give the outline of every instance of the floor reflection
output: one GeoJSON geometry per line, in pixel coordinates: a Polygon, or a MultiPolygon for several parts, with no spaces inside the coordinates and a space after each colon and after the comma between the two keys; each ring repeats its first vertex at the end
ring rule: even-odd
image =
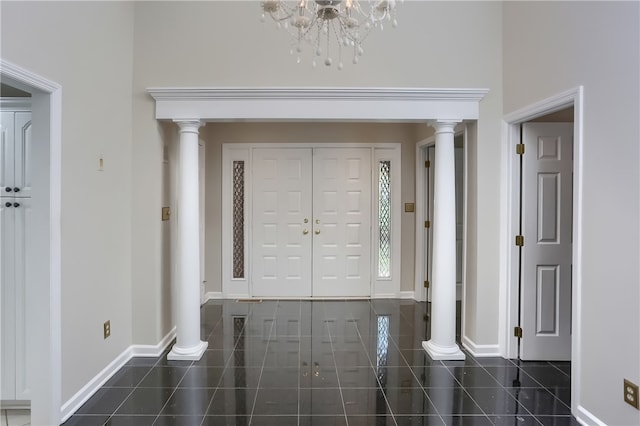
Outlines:
{"type": "Polygon", "coordinates": [[[373,300],[321,301],[278,300],[255,303],[240,303],[225,300],[208,302],[202,309],[202,336],[210,345],[201,360],[194,362],[167,361],[165,356],[157,359],[133,358],[65,424],[206,425],[454,425],[461,424],[480,425],[577,424],[570,414],[570,365],[566,363],[518,363],[498,358],[474,358],[469,353],[464,361],[432,361],[421,348],[421,342],[429,338],[429,304],[405,300],[373,300]]]}

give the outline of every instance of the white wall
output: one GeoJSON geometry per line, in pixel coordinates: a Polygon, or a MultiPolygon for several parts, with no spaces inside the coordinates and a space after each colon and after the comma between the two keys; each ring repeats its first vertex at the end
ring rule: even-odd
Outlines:
{"type": "MultiPolygon", "coordinates": [[[[478,316],[468,318],[468,331],[473,341],[479,344],[497,344],[497,311],[494,307],[498,297],[499,169],[494,164],[500,153],[500,117],[502,112],[501,63],[502,5],[497,2],[405,2],[398,7],[399,27],[370,35],[365,46],[366,51],[357,67],[346,61],[343,71],[319,66],[314,70],[309,63],[297,64],[289,54],[289,40],[271,23],[260,24],[260,1],[217,1],[188,3],[174,2],[140,2],[135,4],[134,119],[134,242],[134,331],[135,342],[154,343],[170,330],[170,321],[161,301],[167,297],[168,288],[161,285],[160,268],[163,263],[162,232],[155,221],[162,205],[161,191],[155,183],[161,177],[161,157],[164,131],[153,119],[154,103],[145,88],[156,86],[226,86],[259,87],[282,86],[317,87],[455,87],[491,89],[480,105],[481,122],[478,126],[478,165],[476,185],[482,218],[476,247],[469,248],[478,252],[478,316]]],[[[207,226],[207,247],[213,251],[220,234],[209,222],[207,226]]],[[[219,266],[219,253],[207,253],[209,271],[219,266]]],[[[413,167],[403,168],[403,182],[412,181],[409,189],[413,191],[413,167]]],[[[207,276],[209,291],[217,289],[215,277],[207,276]]],[[[415,200],[415,194],[403,194],[403,202],[415,200]]],[[[402,155],[412,159],[415,151],[406,149],[402,155]]],[[[403,270],[413,260],[403,258],[403,270]]],[[[408,281],[403,277],[403,288],[409,289],[408,281]]],[[[207,150],[209,160],[216,151],[207,150]]]]}
{"type": "Polygon", "coordinates": [[[505,114],[539,100],[580,85],[584,86],[584,155],[582,165],[584,171],[582,216],[583,220],[582,246],[573,249],[582,251],[582,302],[580,308],[582,320],[582,343],[578,349],[582,360],[579,404],[605,424],[616,425],[640,424],[640,412],[623,402],[622,382],[624,377],[640,383],[639,280],[639,176],[638,169],[640,132],[638,126],[640,94],[640,2],[508,2],[504,9],[504,96],[505,114]]]}
{"type": "Polygon", "coordinates": [[[62,85],[62,371],[62,402],[66,401],[127,347],[131,344],[131,236],[131,77],[133,61],[133,6],[126,3],[61,3],[1,2],[2,58],[62,85]],[[111,319],[112,336],[103,341],[103,323],[111,319]],[[104,158],[104,171],[98,172],[98,159],[104,158]]]}

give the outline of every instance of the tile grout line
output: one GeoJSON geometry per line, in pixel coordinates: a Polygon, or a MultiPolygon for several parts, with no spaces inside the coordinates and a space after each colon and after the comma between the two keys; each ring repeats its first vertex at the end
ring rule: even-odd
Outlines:
{"type": "Polygon", "coordinates": [[[276,299],[275,302],[276,304],[272,318],[272,323],[269,331],[269,335],[267,339],[267,344],[265,350],[261,368],[256,387],[256,393],[254,397],[254,401],[249,419],[248,426],[252,425],[253,418],[253,414],[255,409],[256,403],[260,389],[260,385],[268,351],[271,338],[276,321],[278,306],[280,299],[276,299]]]}
{"type": "MultiPolygon", "coordinates": [[[[346,426],[350,425],[349,424],[344,397],[342,390],[342,386],[340,381],[340,377],[338,373],[338,369],[336,360],[335,355],[335,351],[333,345],[333,336],[331,335],[331,331],[326,322],[324,323],[327,328],[327,332],[329,336],[329,340],[331,348],[334,365],[334,367],[336,374],[336,378],[341,400],[345,419],[346,426]]],[[[324,316],[326,319],[326,308],[323,304],[323,310],[324,316]]]]}
{"type": "MultiPolygon", "coordinates": [[[[217,393],[220,388],[220,385],[224,378],[224,375],[227,369],[233,358],[234,354],[236,350],[239,339],[233,342],[233,348],[231,352],[231,356],[225,361],[222,371],[220,379],[218,381],[217,385],[205,412],[202,420],[200,426],[203,426],[208,413],[210,409],[214,399],[217,393]]],[[[253,313],[253,306],[249,304],[249,311],[247,315],[247,318],[251,317],[253,313]]],[[[245,322],[239,336],[241,336],[244,334],[247,326],[247,322],[245,322]]],[[[216,325],[223,321],[221,317],[216,325]]],[[[210,336],[212,335],[214,330],[211,331],[210,336]]],[[[257,397],[257,390],[256,395],[257,397]]],[[[224,335],[224,329],[223,332],[224,335]]]]}
{"type": "MultiPolygon", "coordinates": [[[[431,404],[434,408],[438,416],[441,420],[443,425],[447,425],[444,419],[435,405],[431,399],[419,378],[418,378],[406,359],[402,353],[401,349],[395,339],[391,336],[389,337],[398,351],[400,356],[401,357],[413,376],[420,385],[423,392],[431,404]]],[[[372,304],[372,309],[375,314],[378,315],[377,311],[375,309],[372,304]]],[[[447,367],[443,365],[442,361],[433,360],[440,363],[440,366],[447,367]]],[[[425,368],[429,368],[431,366],[425,366],[425,368]]]]}

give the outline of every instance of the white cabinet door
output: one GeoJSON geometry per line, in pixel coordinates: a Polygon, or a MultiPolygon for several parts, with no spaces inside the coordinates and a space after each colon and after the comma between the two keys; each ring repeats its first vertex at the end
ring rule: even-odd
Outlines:
{"type": "Polygon", "coordinates": [[[14,246],[16,228],[14,224],[16,211],[13,205],[13,198],[2,198],[0,206],[0,275],[1,281],[0,292],[0,299],[2,306],[0,313],[0,380],[0,400],[14,400],[16,396],[16,307],[15,301],[16,297],[15,260],[16,253],[14,246]]]}
{"type": "Polygon", "coordinates": [[[371,150],[366,148],[340,149],[322,149],[314,149],[313,164],[313,192],[314,198],[313,295],[324,297],[349,296],[370,296],[371,290],[371,150]]]}
{"type": "Polygon", "coordinates": [[[29,234],[31,229],[32,213],[31,189],[32,183],[31,153],[32,149],[31,124],[31,113],[26,111],[1,111],[0,118],[0,291],[0,400],[30,400],[29,382],[26,361],[26,284],[29,280],[27,262],[28,258],[27,249],[35,242],[34,235],[29,234]]]}
{"type": "Polygon", "coordinates": [[[312,169],[311,149],[276,149],[254,149],[253,154],[253,189],[252,280],[252,296],[257,297],[306,297],[311,296],[312,201],[311,189],[312,169]]]}
{"type": "Polygon", "coordinates": [[[30,398],[28,374],[26,363],[26,290],[25,283],[28,279],[27,256],[27,242],[30,238],[28,234],[31,225],[33,209],[30,199],[25,199],[2,197],[0,207],[0,271],[2,282],[1,289],[2,311],[1,309],[0,368],[1,385],[0,390],[0,400],[26,400],[30,398]]]}
{"type": "Polygon", "coordinates": [[[572,188],[573,152],[572,123],[523,123],[523,140],[525,144],[525,152],[523,160],[523,202],[522,213],[524,240],[521,283],[522,315],[521,320],[523,335],[521,345],[521,360],[571,360],[571,354],[572,201],[572,188]]]}

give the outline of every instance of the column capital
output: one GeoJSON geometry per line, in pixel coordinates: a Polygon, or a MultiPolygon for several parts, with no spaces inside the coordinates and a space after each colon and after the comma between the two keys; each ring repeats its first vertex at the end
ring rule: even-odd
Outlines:
{"type": "Polygon", "coordinates": [[[174,119],[173,121],[177,124],[180,130],[180,133],[194,133],[198,134],[198,130],[204,123],[197,119],[179,119],[181,120],[174,119]]]}
{"type": "Polygon", "coordinates": [[[453,133],[455,128],[457,124],[461,123],[463,121],[460,119],[438,119],[434,120],[427,121],[428,126],[435,128],[436,133],[453,133]]]}

